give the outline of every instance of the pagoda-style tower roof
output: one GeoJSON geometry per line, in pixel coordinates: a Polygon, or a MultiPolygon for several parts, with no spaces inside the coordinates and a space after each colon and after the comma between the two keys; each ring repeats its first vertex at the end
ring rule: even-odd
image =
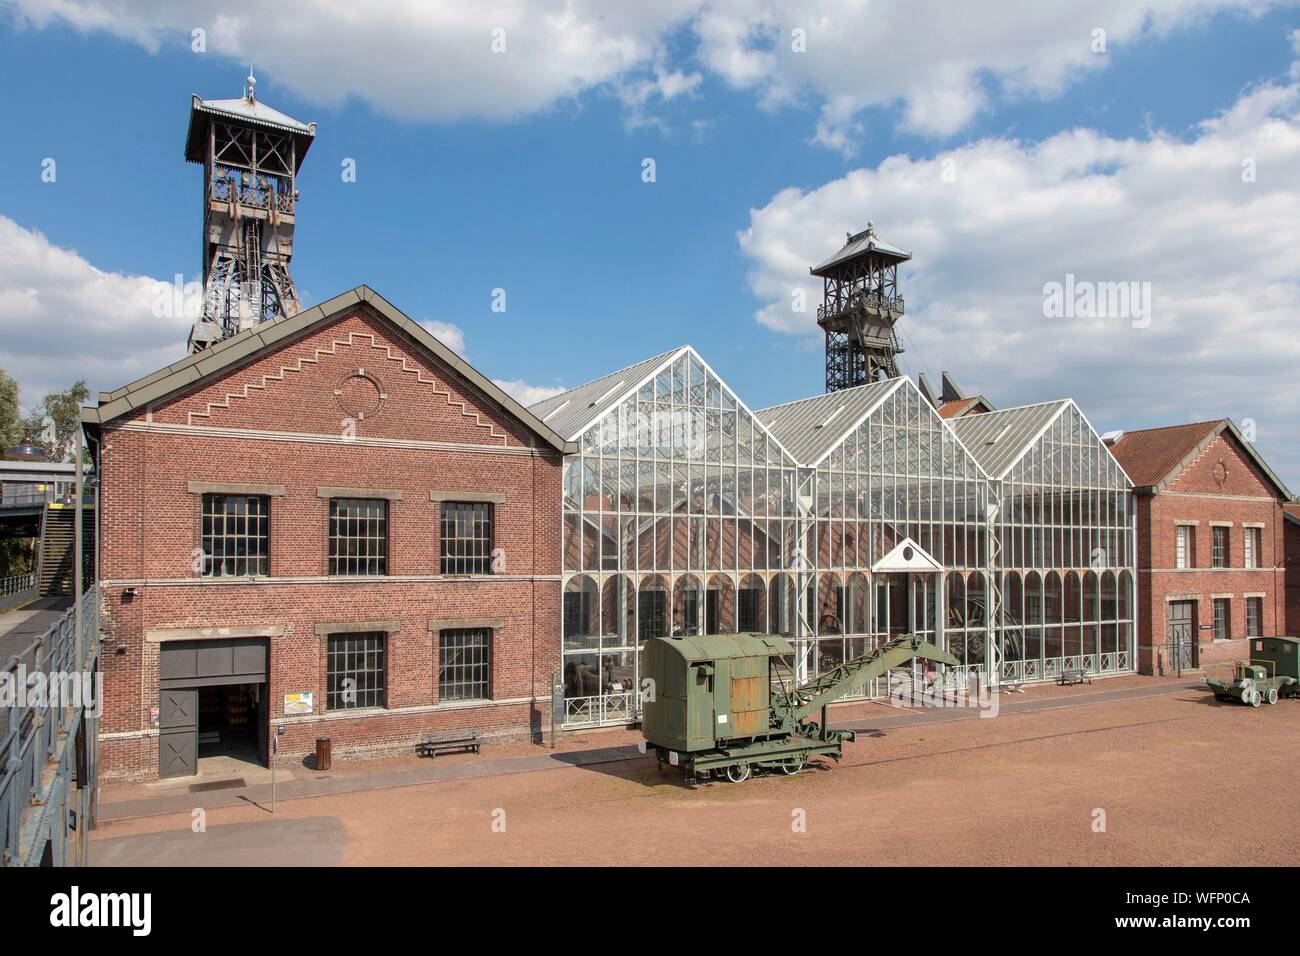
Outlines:
{"type": "Polygon", "coordinates": [[[257,126],[292,135],[295,145],[296,172],[314,139],[316,131],[316,123],[305,124],[256,100],[251,85],[245,97],[234,99],[204,100],[196,94],[192,95],[192,104],[186,140],[185,157],[187,161],[201,164],[205,162],[207,151],[207,136],[209,125],[213,118],[246,125],[257,126]]]}
{"type": "Polygon", "coordinates": [[[852,260],[872,253],[896,264],[911,259],[911,253],[877,236],[873,225],[869,223],[867,229],[857,234],[848,235],[844,244],[836,253],[819,265],[810,269],[812,275],[825,278],[834,276],[840,266],[852,260]]]}

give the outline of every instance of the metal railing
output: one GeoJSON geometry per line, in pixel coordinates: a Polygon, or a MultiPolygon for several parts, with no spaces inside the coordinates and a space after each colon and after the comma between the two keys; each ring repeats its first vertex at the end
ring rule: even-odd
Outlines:
{"type": "Polygon", "coordinates": [[[6,611],[32,600],[37,596],[38,586],[38,578],[36,572],[26,574],[9,576],[0,579],[0,612],[6,611]]]}
{"type": "Polygon", "coordinates": [[[569,727],[595,726],[612,723],[625,723],[633,720],[633,693],[628,691],[602,695],[595,695],[586,697],[566,698],[564,726],[569,727]]]}
{"type": "Polygon", "coordinates": [[[0,677],[11,690],[12,701],[0,710],[0,866],[34,866],[46,859],[55,866],[84,863],[87,833],[93,816],[98,777],[98,725],[99,705],[98,668],[100,591],[93,585],[58,621],[0,668],[0,677]],[[75,845],[70,847],[70,835],[75,831],[75,845]]]}
{"type": "Polygon", "coordinates": [[[819,321],[856,311],[867,309],[888,311],[903,314],[905,310],[905,302],[903,297],[885,295],[875,292],[853,294],[841,302],[824,304],[818,307],[817,316],[819,321]]]}

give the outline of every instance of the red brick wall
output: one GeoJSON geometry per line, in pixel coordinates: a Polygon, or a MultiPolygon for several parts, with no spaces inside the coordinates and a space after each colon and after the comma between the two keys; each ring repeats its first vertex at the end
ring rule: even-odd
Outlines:
{"type": "Polygon", "coordinates": [[[1284,522],[1284,536],[1286,563],[1286,612],[1285,616],[1286,632],[1289,636],[1300,636],[1300,524],[1289,520],[1284,522]]]}
{"type": "Polygon", "coordinates": [[[286,762],[301,760],[317,736],[331,736],[336,755],[408,746],[424,730],[476,727],[488,736],[513,739],[535,736],[549,728],[551,674],[559,665],[561,456],[452,370],[365,308],[150,411],[105,426],[102,437],[101,489],[105,707],[102,723],[105,776],[151,777],[157,774],[157,731],[151,725],[150,710],[159,705],[159,645],[145,638],[150,629],[245,627],[275,630],[270,640],[269,698],[273,723],[286,725],[280,754],[286,762]],[[270,498],[270,577],[256,580],[202,578],[193,565],[199,543],[201,495],[186,490],[190,481],[284,485],[285,495],[270,498]],[[316,633],[316,624],[396,620],[399,629],[388,636],[388,709],[363,714],[326,714],[325,637],[316,633]],[[389,578],[327,578],[327,501],[316,494],[319,487],[381,488],[402,493],[389,505],[389,578]],[[506,496],[494,509],[493,546],[504,550],[504,573],[468,578],[439,576],[439,503],[430,500],[430,491],[472,491],[506,496]],[[438,702],[437,634],[429,632],[429,620],[454,618],[502,618],[505,624],[492,636],[491,702],[473,705],[438,702]],[[355,420],[349,440],[340,435],[344,412],[334,391],[359,385],[361,399],[385,396],[381,410],[355,420]],[[310,717],[283,717],[283,694],[314,691],[316,713],[310,717]],[[359,368],[379,383],[368,397],[365,383],[348,382],[359,368]]]}
{"type": "Polygon", "coordinates": [[[1267,636],[1286,632],[1282,513],[1279,493],[1226,432],[1184,469],[1166,490],[1156,495],[1142,494],[1138,500],[1139,623],[1138,628],[1139,669],[1145,673],[1171,669],[1164,649],[1168,602],[1179,599],[1195,600],[1199,664],[1205,666],[1246,657],[1246,594],[1263,594],[1262,632],[1267,636]],[[1176,524],[1195,521],[1193,567],[1176,570],[1176,524]],[[1212,569],[1212,522],[1229,522],[1229,568],[1212,569]],[[1213,641],[1213,595],[1230,597],[1230,641],[1213,641]],[[1244,527],[1262,523],[1257,569],[1243,568],[1244,527]],[[1229,472],[1221,484],[1216,478],[1216,465],[1222,460],[1229,472]]]}

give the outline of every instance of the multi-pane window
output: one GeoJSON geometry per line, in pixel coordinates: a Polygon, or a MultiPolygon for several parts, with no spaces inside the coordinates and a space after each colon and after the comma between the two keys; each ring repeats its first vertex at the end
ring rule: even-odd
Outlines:
{"type": "Polygon", "coordinates": [[[489,698],[491,631],[486,628],[445,629],[440,632],[439,653],[439,701],[484,700],[489,698]]]}
{"type": "Polygon", "coordinates": [[[665,625],[667,592],[662,590],[643,590],[638,594],[639,628],[638,639],[643,642],[649,638],[666,636],[667,632],[665,625]]]}
{"type": "Polygon", "coordinates": [[[1175,567],[1179,569],[1191,568],[1193,562],[1194,534],[1194,527],[1187,525],[1178,525],[1176,529],[1176,560],[1175,567]]]}
{"type": "Polygon", "coordinates": [[[1230,600],[1220,598],[1213,601],[1213,624],[1215,640],[1226,640],[1231,637],[1230,616],[1230,600]]]}
{"type": "Polygon", "coordinates": [[[1212,530],[1212,568],[1227,568],[1229,563],[1229,527],[1215,526],[1212,530]]]}
{"type": "Polygon", "coordinates": [[[1247,568],[1257,568],[1260,554],[1260,528],[1249,527],[1244,529],[1243,542],[1243,566],[1247,568]]]}
{"type": "Polygon", "coordinates": [[[268,571],[269,529],[269,505],[267,497],[218,494],[203,494],[202,499],[202,521],[201,544],[204,555],[203,575],[212,577],[266,575],[268,571]]]}
{"type": "Polygon", "coordinates": [[[380,499],[333,498],[329,504],[329,575],[387,575],[387,501],[380,499]]]}
{"type": "Polygon", "coordinates": [[[759,589],[743,588],[738,591],[738,631],[743,632],[754,632],[758,630],[758,608],[762,593],[759,589]]]}
{"type": "Polygon", "coordinates": [[[327,709],[333,710],[386,707],[386,635],[380,632],[333,634],[328,637],[327,656],[327,709]]]}
{"type": "Polygon", "coordinates": [[[441,513],[441,574],[487,574],[491,572],[492,507],[491,503],[468,502],[443,502],[441,513]]]}
{"type": "Polygon", "coordinates": [[[1263,599],[1258,597],[1251,597],[1246,599],[1246,633],[1248,637],[1258,637],[1262,636],[1263,599]]]}

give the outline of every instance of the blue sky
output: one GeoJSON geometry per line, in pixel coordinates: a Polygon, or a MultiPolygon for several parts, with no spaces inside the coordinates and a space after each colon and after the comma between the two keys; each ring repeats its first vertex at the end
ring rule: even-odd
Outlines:
{"type": "MultiPolygon", "coordinates": [[[[1001,407],[1071,395],[1100,430],[1228,416],[1257,421],[1261,451],[1300,489],[1295,375],[1297,272],[1259,262],[1287,240],[1276,219],[1300,207],[1295,96],[1300,7],[1255,3],[1202,16],[1163,0],[1134,25],[1115,12],[1106,53],[1062,64],[1051,43],[1089,44],[1086,24],[1110,22],[1098,4],[1062,4],[1061,22],[1035,25],[1044,36],[954,44],[914,60],[920,84],[942,83],[944,62],[963,75],[938,108],[907,77],[876,77],[854,64],[852,37],[835,54],[845,62],[796,72],[780,57],[754,73],[733,55],[782,47],[797,16],[719,39],[735,22],[685,10],[665,24],[593,16],[592,47],[609,31],[615,53],[542,54],[530,78],[496,87],[489,55],[441,66],[439,23],[428,24],[430,46],[413,75],[377,34],[337,32],[334,68],[319,67],[322,36],[273,58],[245,32],[210,33],[207,53],[191,52],[190,24],[209,23],[201,4],[173,19],[166,4],[76,0],[52,14],[40,0],[22,0],[0,15],[0,59],[6,75],[5,135],[0,142],[0,216],[12,221],[9,240],[38,262],[47,246],[75,254],[47,277],[84,286],[64,300],[13,265],[0,273],[0,295],[21,304],[0,320],[0,364],[23,383],[25,402],[80,376],[111,389],[183,353],[186,328],[123,320],[142,283],[199,271],[200,170],[181,158],[190,96],[238,97],[251,58],[261,100],[319,128],[303,170],[293,274],[308,305],[365,282],[417,320],[455,325],[468,358],[490,376],[540,388],[569,386],[688,341],[756,408],[821,390],[821,344],[810,316],[789,316],[784,289],[807,282],[806,268],[871,218],[882,235],[913,250],[903,370],[948,370],[1001,407]],[[1157,307],[1154,328],[1049,327],[1041,311],[1042,283],[1069,272],[1099,280],[1152,281],[1157,307]],[[1239,142],[1276,143],[1279,122],[1286,147],[1258,160],[1266,201],[1255,191],[1160,196],[1164,154],[1187,148],[1168,165],[1172,182],[1197,162],[1208,172],[1239,142]],[[1003,184],[947,198],[914,193],[926,169],[948,157],[1003,184]],[[114,279],[104,309],[77,259],[114,279]],[[1169,212],[1203,202],[1205,211],[1165,238],[1169,212]],[[1250,265],[1216,260],[1226,228],[1250,265]],[[1118,189],[1123,198],[1102,222],[1068,209],[1096,210],[1118,189]],[[1203,229],[1206,263],[1193,266],[1195,245],[1171,250],[1203,229]],[[1055,150],[1089,157],[1082,172],[1046,156],[1055,150]],[[493,288],[507,290],[507,312],[490,311],[493,288]],[[41,182],[43,158],[57,160],[57,182],[41,182]],[[356,159],[357,182],[340,181],[343,159],[356,159]],[[655,159],[656,182],[641,181],[643,158],[655,159]],[[823,120],[845,135],[814,141],[823,120]],[[1198,125],[1228,114],[1221,130],[1198,125]],[[1223,323],[1245,331],[1218,338],[1223,323]]],[[[882,44],[925,52],[929,27],[906,19],[906,7],[883,31],[863,30],[858,58],[882,44]]],[[[529,16],[508,3],[509,38],[527,44],[529,16]]],[[[819,2],[812,13],[851,33],[850,13],[819,2]]],[[[498,20],[487,14],[471,35],[485,37],[498,20]]]]}

